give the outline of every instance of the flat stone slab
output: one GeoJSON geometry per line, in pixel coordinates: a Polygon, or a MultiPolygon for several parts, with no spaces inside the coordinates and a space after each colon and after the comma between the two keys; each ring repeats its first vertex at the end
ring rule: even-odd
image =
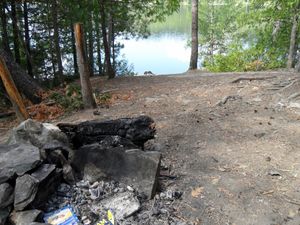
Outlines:
{"type": "Polygon", "coordinates": [[[160,167],[161,154],[158,152],[146,152],[136,149],[127,150],[123,148],[117,148],[105,149],[100,146],[102,145],[95,144],[82,146],[79,150],[75,151],[72,165],[75,171],[79,172],[82,178],[91,182],[93,182],[106,177],[129,185],[134,187],[145,194],[150,198],[152,198],[156,192],[158,175],[160,167]]]}
{"type": "Polygon", "coordinates": [[[26,174],[21,177],[18,177],[16,181],[15,193],[14,202],[14,207],[16,211],[20,211],[25,209],[34,200],[38,190],[38,184],[39,184],[37,179],[27,174],[26,174]]]}
{"type": "Polygon", "coordinates": [[[16,174],[20,176],[24,175],[27,172],[33,169],[39,165],[41,161],[40,151],[37,147],[27,144],[14,144],[12,145],[0,145],[0,184],[5,182],[11,178],[16,174]]]}
{"type": "Polygon", "coordinates": [[[14,195],[14,191],[13,187],[9,184],[8,183],[4,183],[0,185],[0,209],[6,208],[8,206],[12,204],[13,204],[14,195]]]}

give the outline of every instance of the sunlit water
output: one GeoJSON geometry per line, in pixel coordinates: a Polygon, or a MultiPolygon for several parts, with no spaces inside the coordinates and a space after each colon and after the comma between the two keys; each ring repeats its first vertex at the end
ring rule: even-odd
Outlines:
{"type": "Polygon", "coordinates": [[[155,74],[168,74],[185,72],[188,68],[191,50],[188,46],[188,42],[190,38],[190,11],[188,6],[182,6],[179,12],[175,13],[169,17],[165,22],[154,24],[150,26],[152,35],[146,39],[141,39],[121,40],[125,47],[121,50],[121,54],[128,60],[128,63],[133,65],[134,71],[138,74],[144,74],[145,71],[150,71],[155,74]]]}

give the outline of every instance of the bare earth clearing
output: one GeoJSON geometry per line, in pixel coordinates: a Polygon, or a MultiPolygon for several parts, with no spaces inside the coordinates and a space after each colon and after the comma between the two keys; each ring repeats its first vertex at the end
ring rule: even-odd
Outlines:
{"type": "Polygon", "coordinates": [[[103,83],[100,79],[94,78],[92,82],[94,88],[128,94],[128,99],[118,101],[109,108],[99,109],[100,115],[93,115],[93,111],[82,111],[63,119],[64,122],[75,122],[94,119],[110,119],[137,116],[143,114],[148,115],[156,121],[157,135],[155,142],[160,144],[163,155],[163,163],[170,166],[172,174],[176,175],[179,179],[168,181],[169,188],[173,188],[184,192],[182,199],[176,206],[178,210],[178,218],[191,224],[274,225],[291,224],[300,225],[300,89],[299,74],[295,73],[279,72],[220,74],[200,74],[196,72],[181,76],[134,77],[120,78],[103,83]],[[242,80],[231,83],[239,77],[255,78],[262,77],[264,79],[248,80],[242,80]]]}

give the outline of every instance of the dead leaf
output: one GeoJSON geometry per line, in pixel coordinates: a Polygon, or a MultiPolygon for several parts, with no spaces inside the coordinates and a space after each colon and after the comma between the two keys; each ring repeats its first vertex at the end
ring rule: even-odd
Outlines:
{"type": "Polygon", "coordinates": [[[196,198],[200,196],[203,192],[204,191],[204,187],[199,187],[197,188],[192,190],[191,193],[192,197],[196,198]]]}

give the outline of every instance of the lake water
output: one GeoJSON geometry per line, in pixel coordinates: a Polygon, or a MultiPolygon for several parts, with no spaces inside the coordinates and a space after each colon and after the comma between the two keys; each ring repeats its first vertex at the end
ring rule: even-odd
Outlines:
{"type": "Polygon", "coordinates": [[[144,74],[145,71],[150,71],[156,74],[162,74],[181,73],[187,71],[191,52],[190,47],[188,47],[188,41],[190,40],[191,26],[191,15],[190,6],[186,5],[182,5],[179,11],[168,17],[165,22],[152,24],[150,26],[151,35],[146,39],[142,39],[120,40],[124,47],[121,51],[121,53],[128,61],[129,65],[132,64],[136,73],[140,74],[144,74]]]}

